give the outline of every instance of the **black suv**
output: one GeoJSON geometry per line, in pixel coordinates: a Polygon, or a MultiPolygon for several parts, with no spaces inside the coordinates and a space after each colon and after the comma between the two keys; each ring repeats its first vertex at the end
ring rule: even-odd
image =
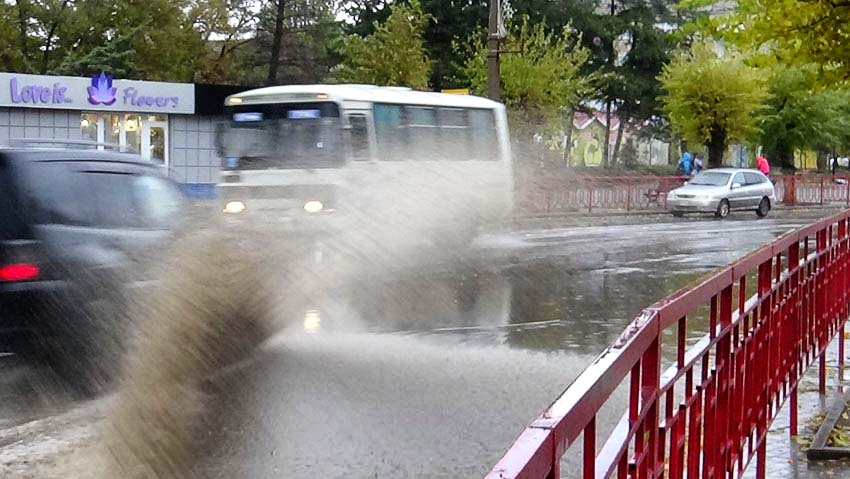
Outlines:
{"type": "Polygon", "coordinates": [[[60,373],[86,374],[86,381],[102,382],[98,374],[114,362],[99,354],[113,348],[124,332],[121,327],[126,316],[128,286],[141,287],[149,281],[145,260],[165,246],[182,220],[186,204],[175,184],[168,180],[162,167],[135,156],[104,151],[61,148],[0,148],[0,336],[19,353],[33,353],[49,362],[60,373]]]}

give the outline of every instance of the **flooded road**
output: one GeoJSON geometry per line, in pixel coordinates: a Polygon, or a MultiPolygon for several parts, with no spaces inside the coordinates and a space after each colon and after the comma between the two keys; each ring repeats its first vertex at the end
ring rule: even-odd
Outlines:
{"type": "MultiPolygon", "coordinates": [[[[475,266],[437,267],[427,262],[383,281],[371,278],[316,291],[290,302],[277,316],[279,332],[264,344],[261,353],[217,376],[207,391],[223,407],[201,436],[205,452],[195,470],[199,478],[417,477],[480,477],[491,467],[529,421],[541,412],[623,329],[642,308],[787,231],[811,222],[811,216],[754,221],[744,214],[728,221],[659,219],[657,223],[626,226],[552,228],[487,234],[478,239],[475,266]]],[[[0,356],[10,366],[0,376],[0,427],[10,427],[55,414],[63,402],[52,389],[49,373],[0,356]]],[[[3,446],[16,442],[9,434],[0,445],[0,466],[15,467],[3,446]]],[[[602,432],[612,427],[617,415],[600,416],[602,432]]],[[[22,477],[52,477],[48,473],[22,477]]]]}

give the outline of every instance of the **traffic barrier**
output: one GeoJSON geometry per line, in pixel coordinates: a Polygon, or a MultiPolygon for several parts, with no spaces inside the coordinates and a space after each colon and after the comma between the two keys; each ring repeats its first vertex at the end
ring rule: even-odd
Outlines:
{"type": "Polygon", "coordinates": [[[797,386],[800,378],[816,360],[819,364],[819,387],[822,395],[826,389],[825,350],[837,334],[839,370],[843,370],[843,332],[848,313],[850,277],[850,210],[783,236],[704,279],[701,283],[675,293],[643,311],[546,411],[533,421],[485,478],[489,479],[524,478],[560,478],[561,457],[581,440],[581,478],[712,478],[741,477],[749,463],[756,458],[756,478],[765,479],[767,430],[785,401],[790,400],[790,435],[797,435],[797,386]],[[618,424],[598,449],[597,416],[611,395],[619,387],[628,388],[628,401],[618,424]],[[708,324],[695,342],[687,337],[704,319],[708,324]],[[670,366],[662,369],[663,358],[669,358],[670,366]]]}
{"type": "MultiPolygon", "coordinates": [[[[521,179],[517,182],[518,203],[523,212],[534,213],[590,212],[605,210],[639,211],[644,210],[665,210],[667,192],[684,184],[688,177],[672,176],[583,176],[532,177],[521,179]]],[[[777,201],[787,206],[840,204],[850,205],[850,176],[808,175],[771,176],[775,185],[777,201]]]]}

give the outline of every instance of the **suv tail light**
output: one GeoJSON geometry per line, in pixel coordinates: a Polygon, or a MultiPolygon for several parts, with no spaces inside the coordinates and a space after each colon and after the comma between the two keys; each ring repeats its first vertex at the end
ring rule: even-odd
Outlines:
{"type": "Polygon", "coordinates": [[[37,265],[28,263],[17,263],[13,264],[0,266],[0,281],[7,282],[32,280],[38,277],[40,271],[37,265]]]}
{"type": "Polygon", "coordinates": [[[44,267],[46,258],[41,252],[40,244],[36,241],[26,240],[21,240],[17,241],[0,241],[0,283],[5,282],[11,282],[30,281],[41,278],[45,274],[44,267]]]}

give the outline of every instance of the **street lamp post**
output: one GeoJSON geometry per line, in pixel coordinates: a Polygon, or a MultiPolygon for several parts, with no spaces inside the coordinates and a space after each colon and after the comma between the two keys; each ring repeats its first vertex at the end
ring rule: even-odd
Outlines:
{"type": "Polygon", "coordinates": [[[499,19],[500,0],[490,0],[487,51],[488,64],[487,77],[487,92],[490,99],[496,101],[500,101],[500,65],[499,52],[500,48],[499,19]]]}

